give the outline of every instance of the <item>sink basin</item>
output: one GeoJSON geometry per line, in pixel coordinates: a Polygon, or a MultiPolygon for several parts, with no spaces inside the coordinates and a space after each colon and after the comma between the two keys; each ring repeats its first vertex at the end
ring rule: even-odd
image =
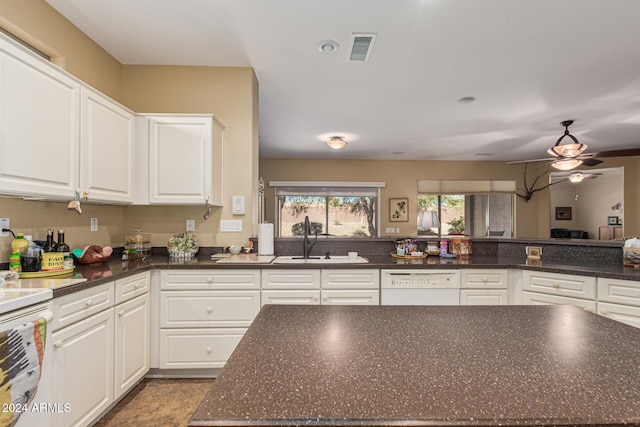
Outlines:
{"type": "Polygon", "coordinates": [[[341,256],[331,256],[327,260],[324,256],[318,257],[312,257],[305,259],[300,256],[279,256],[274,259],[273,264],[356,264],[369,263],[369,260],[360,256],[355,257],[341,256]]]}

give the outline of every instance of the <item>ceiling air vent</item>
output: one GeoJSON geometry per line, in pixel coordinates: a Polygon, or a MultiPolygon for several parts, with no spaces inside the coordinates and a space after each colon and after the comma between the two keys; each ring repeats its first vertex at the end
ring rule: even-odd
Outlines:
{"type": "Polygon", "coordinates": [[[370,33],[353,33],[350,41],[349,56],[348,61],[359,62],[367,62],[370,56],[376,38],[376,34],[370,33]]]}

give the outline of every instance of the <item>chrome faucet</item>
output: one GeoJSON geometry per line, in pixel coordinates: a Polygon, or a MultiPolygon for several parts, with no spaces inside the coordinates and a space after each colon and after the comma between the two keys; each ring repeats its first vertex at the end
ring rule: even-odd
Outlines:
{"type": "Polygon", "coordinates": [[[315,232],[315,236],[312,242],[309,241],[309,235],[311,232],[309,217],[305,215],[304,228],[303,254],[304,259],[309,259],[309,254],[311,250],[315,244],[317,240],[318,234],[317,229],[315,232]]]}

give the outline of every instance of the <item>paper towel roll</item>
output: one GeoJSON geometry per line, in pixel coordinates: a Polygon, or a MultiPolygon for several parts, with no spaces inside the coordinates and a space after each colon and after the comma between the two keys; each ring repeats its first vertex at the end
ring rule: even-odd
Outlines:
{"type": "Polygon", "coordinates": [[[268,223],[258,224],[258,255],[274,255],[274,224],[268,223]]]}

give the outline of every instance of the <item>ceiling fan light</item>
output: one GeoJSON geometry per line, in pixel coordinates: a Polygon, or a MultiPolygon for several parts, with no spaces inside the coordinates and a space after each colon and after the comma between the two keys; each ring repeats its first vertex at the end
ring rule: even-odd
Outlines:
{"type": "Polygon", "coordinates": [[[548,153],[553,156],[558,157],[573,158],[578,156],[586,150],[587,146],[586,144],[578,143],[574,143],[572,144],[556,145],[547,150],[548,153]]]}
{"type": "Polygon", "coordinates": [[[342,137],[334,136],[329,139],[326,143],[329,147],[335,150],[338,150],[344,148],[347,144],[347,142],[342,137]]]}
{"type": "Polygon", "coordinates": [[[553,167],[560,170],[570,170],[575,168],[583,163],[583,161],[578,159],[562,159],[554,162],[550,165],[553,167]]]}
{"type": "Polygon", "coordinates": [[[569,181],[573,183],[577,183],[581,182],[584,178],[584,176],[582,173],[578,172],[573,172],[569,177],[569,181]]]}

